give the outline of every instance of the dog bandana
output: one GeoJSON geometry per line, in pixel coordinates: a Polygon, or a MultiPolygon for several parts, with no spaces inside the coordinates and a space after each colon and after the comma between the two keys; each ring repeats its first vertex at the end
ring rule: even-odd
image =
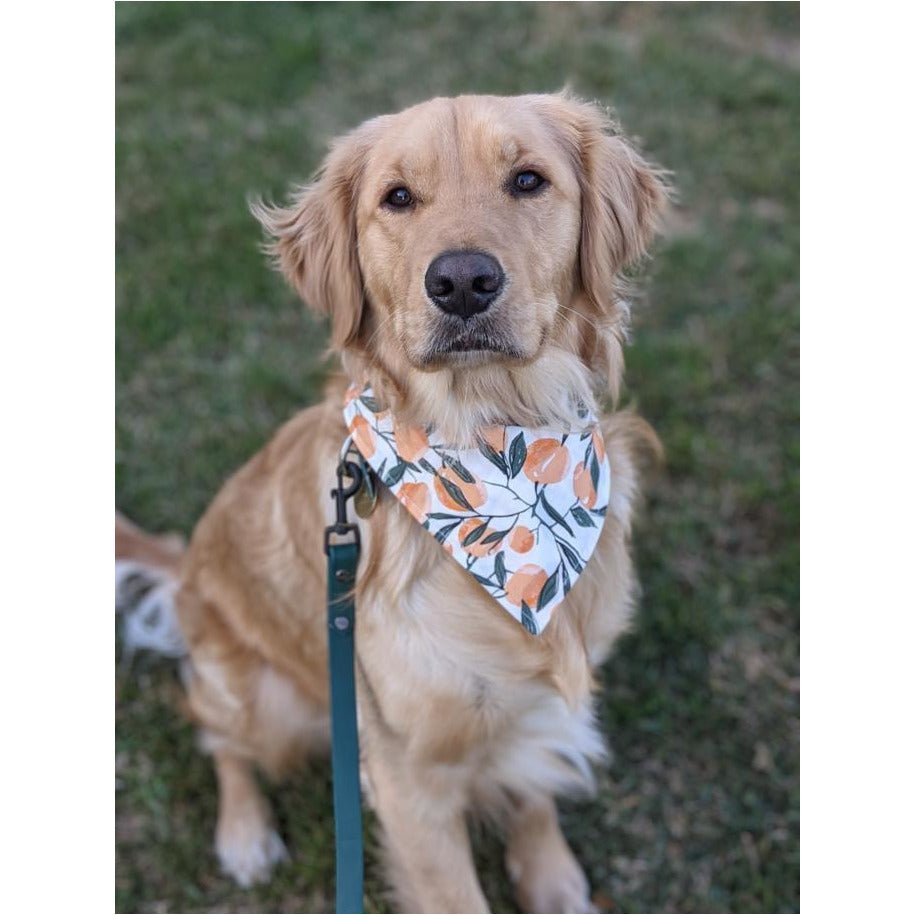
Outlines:
{"type": "Polygon", "coordinates": [[[375,401],[371,388],[353,387],[348,390],[343,414],[355,446],[380,479],[412,515],[493,598],[535,636],[542,632],[556,607],[573,586],[596,547],[609,502],[610,469],[600,431],[592,414],[582,415],[588,431],[566,433],[544,428],[493,425],[480,430],[476,447],[459,449],[444,445],[434,429],[401,425],[375,401]]]}

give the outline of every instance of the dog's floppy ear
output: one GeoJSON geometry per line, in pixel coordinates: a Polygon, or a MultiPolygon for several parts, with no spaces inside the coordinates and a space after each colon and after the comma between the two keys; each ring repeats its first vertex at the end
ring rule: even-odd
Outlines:
{"type": "Polygon", "coordinates": [[[331,339],[335,348],[342,349],[357,339],[364,309],[363,282],[357,254],[355,207],[359,184],[373,133],[370,122],[335,142],[313,181],[295,191],[288,207],[273,207],[257,201],[251,204],[252,212],[265,229],[269,240],[267,248],[285,277],[305,302],[320,313],[330,315],[332,326],[331,339]]]}
{"type": "Polygon", "coordinates": [[[602,311],[613,309],[617,295],[619,271],[643,257],[654,235],[660,214],[668,194],[661,172],[646,161],[620,133],[617,125],[600,106],[562,94],[546,97],[550,118],[570,154],[579,177],[582,212],[581,221],[580,268],[583,290],[602,311]]]}

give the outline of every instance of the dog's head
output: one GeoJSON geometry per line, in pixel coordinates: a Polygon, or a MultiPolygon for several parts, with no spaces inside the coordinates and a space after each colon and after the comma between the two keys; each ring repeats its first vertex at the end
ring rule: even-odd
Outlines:
{"type": "Polygon", "coordinates": [[[521,424],[567,420],[583,400],[588,404],[598,375],[615,391],[621,369],[620,345],[627,313],[617,288],[620,270],[645,254],[665,192],[658,175],[619,134],[602,108],[561,95],[438,98],[396,114],[373,119],[335,143],[315,181],[298,192],[288,208],[255,207],[282,271],[306,302],[332,317],[332,338],[355,380],[369,379],[420,421],[435,421],[457,439],[482,422],[509,421],[521,424]]]}

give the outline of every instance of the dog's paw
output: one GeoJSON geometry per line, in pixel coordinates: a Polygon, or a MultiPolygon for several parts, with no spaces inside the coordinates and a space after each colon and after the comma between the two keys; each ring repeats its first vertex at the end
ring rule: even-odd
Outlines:
{"type": "Polygon", "coordinates": [[[262,824],[249,823],[238,824],[235,829],[220,829],[217,834],[216,850],[223,871],[241,887],[246,888],[267,881],[275,865],[288,859],[288,853],[283,842],[274,829],[262,824]]]}
{"type": "Polygon", "coordinates": [[[525,859],[508,854],[506,860],[508,873],[514,885],[517,898],[522,911],[530,913],[578,913],[582,915],[598,912],[591,900],[588,881],[581,867],[568,849],[564,849],[554,856],[532,856],[525,859]]]}

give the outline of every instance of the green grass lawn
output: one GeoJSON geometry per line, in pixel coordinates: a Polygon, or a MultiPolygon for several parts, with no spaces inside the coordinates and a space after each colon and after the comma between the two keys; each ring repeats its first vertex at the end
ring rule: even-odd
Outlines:
{"type": "MultiPolygon", "coordinates": [[[[326,328],[309,317],[264,262],[245,198],[253,192],[274,196],[315,168],[329,138],[363,119],[437,94],[549,92],[565,85],[611,104],[652,157],[674,172],[681,204],[643,279],[628,357],[628,398],[655,425],[668,450],[668,468],[653,487],[635,537],[644,592],[637,624],[606,667],[600,712],[616,755],[593,801],[563,806],[566,830],[604,907],[610,911],[787,912],[798,911],[798,285],[799,133],[798,10],[795,4],[117,4],[117,504],[146,527],[189,531],[226,476],[264,443],[279,423],[316,398],[328,366],[322,359],[326,328]]],[[[169,664],[143,659],[117,675],[117,907],[119,911],[332,911],[333,870],[330,771],[319,759],[288,784],[270,789],[292,857],[267,887],[244,893],[220,875],[211,847],[216,795],[210,764],[195,748],[193,732],[176,711],[177,677],[169,664]]],[[[485,887],[496,911],[512,911],[495,838],[480,836],[478,857],[485,887]]],[[[384,911],[387,903],[369,848],[368,910],[384,911]]]]}

